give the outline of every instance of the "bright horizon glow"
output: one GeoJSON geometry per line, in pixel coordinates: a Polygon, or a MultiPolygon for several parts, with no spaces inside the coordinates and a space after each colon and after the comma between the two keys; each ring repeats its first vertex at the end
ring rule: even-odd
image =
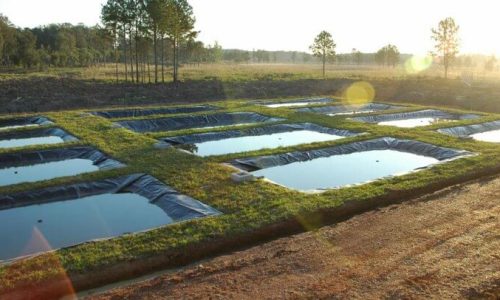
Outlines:
{"type": "MultiPolygon", "coordinates": [[[[432,49],[433,43],[430,38],[431,28],[436,27],[439,21],[449,16],[453,17],[460,26],[461,54],[479,53],[488,55],[495,54],[500,55],[500,39],[491,38],[491,29],[500,28],[500,20],[497,16],[500,5],[491,0],[461,1],[444,0],[434,1],[429,0],[415,1],[380,0],[376,1],[365,0],[347,1],[315,0],[304,1],[294,0],[255,0],[251,1],[233,0],[189,0],[194,10],[197,21],[196,29],[201,31],[199,39],[206,44],[212,44],[217,40],[225,49],[305,51],[309,52],[308,47],[321,30],[329,31],[337,44],[337,52],[343,53],[355,48],[363,52],[374,52],[388,43],[395,44],[404,53],[425,54],[432,49]]],[[[1,0],[0,12],[8,17],[18,27],[33,27],[55,23],[66,23],[92,25],[100,23],[100,9],[105,0],[1,0]]]]}

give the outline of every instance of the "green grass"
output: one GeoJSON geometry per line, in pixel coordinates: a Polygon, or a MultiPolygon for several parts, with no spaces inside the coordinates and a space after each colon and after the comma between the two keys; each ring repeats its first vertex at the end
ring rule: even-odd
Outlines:
{"type": "MultiPolygon", "coordinates": [[[[295,80],[322,79],[322,64],[242,64],[221,63],[217,64],[183,65],[180,70],[180,80],[186,81],[195,80],[218,80],[226,82],[246,82],[256,80],[272,81],[281,80],[295,80]]],[[[432,78],[443,77],[443,68],[437,65],[418,73],[408,72],[403,64],[393,68],[370,65],[346,65],[328,64],[326,70],[326,79],[344,78],[363,79],[371,78],[388,79],[398,79],[408,77],[420,78],[425,77],[432,78]]],[[[30,77],[40,77],[69,78],[87,80],[96,80],[112,82],[116,79],[114,64],[86,67],[72,67],[60,68],[52,67],[41,70],[27,70],[19,68],[0,72],[0,80],[23,79],[30,77]]],[[[465,72],[473,74],[475,80],[498,80],[500,76],[499,71],[486,72],[481,68],[474,68],[456,67],[449,70],[449,78],[460,78],[465,72]]],[[[172,82],[172,69],[168,66],[165,70],[165,82],[172,82]]],[[[119,67],[120,80],[125,80],[125,68],[122,63],[119,67]]],[[[154,68],[150,65],[150,72],[151,80],[154,80],[154,68]]],[[[148,77],[145,73],[145,82],[148,82],[148,77]]]]}
{"type": "MultiPolygon", "coordinates": [[[[251,111],[267,115],[286,118],[288,122],[310,122],[325,126],[363,132],[368,134],[334,141],[202,158],[171,149],[165,150],[154,149],[155,137],[202,132],[208,130],[186,130],[174,132],[139,134],[120,128],[115,128],[110,120],[83,113],[85,111],[54,112],[42,114],[57,122],[55,126],[62,128],[81,139],[73,145],[91,145],[128,165],[124,168],[33,183],[0,187],[0,195],[47,187],[101,179],[139,172],[150,174],[181,192],[197,199],[223,212],[223,215],[184,222],[137,234],[128,235],[109,240],[85,244],[14,263],[0,268],[0,293],[27,283],[38,284],[67,272],[71,274],[83,274],[121,262],[139,260],[177,249],[181,250],[201,242],[209,243],[215,239],[226,238],[247,234],[253,230],[320,210],[338,207],[348,201],[368,201],[376,197],[381,197],[395,191],[406,191],[453,179],[459,180],[472,173],[500,166],[500,145],[459,139],[434,132],[436,128],[500,119],[500,115],[482,115],[481,119],[440,124],[409,130],[350,121],[344,116],[335,117],[306,113],[297,113],[287,108],[273,109],[236,101],[212,103],[221,107],[221,111],[251,111]],[[236,158],[319,148],[384,136],[417,140],[441,146],[467,150],[479,154],[435,166],[418,172],[346,188],[330,190],[321,194],[306,194],[291,190],[259,180],[242,184],[234,184],[229,177],[233,170],[219,163],[236,158]]],[[[402,111],[422,109],[418,106],[412,106],[402,111]]],[[[29,148],[58,148],[62,145],[29,148]]],[[[25,149],[12,149],[18,152],[25,149]]]]}

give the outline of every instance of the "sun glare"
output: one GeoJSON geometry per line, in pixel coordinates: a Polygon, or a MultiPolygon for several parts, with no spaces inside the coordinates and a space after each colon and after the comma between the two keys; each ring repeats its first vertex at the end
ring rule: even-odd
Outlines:
{"type": "Polygon", "coordinates": [[[350,85],[345,91],[343,97],[343,101],[347,104],[361,104],[365,103],[372,102],[375,97],[375,90],[372,84],[368,82],[364,81],[359,81],[350,85]]]}
{"type": "Polygon", "coordinates": [[[432,65],[433,61],[433,57],[428,55],[427,56],[415,55],[410,58],[406,60],[404,64],[405,70],[408,74],[414,74],[419,73],[427,69],[432,65]]]}

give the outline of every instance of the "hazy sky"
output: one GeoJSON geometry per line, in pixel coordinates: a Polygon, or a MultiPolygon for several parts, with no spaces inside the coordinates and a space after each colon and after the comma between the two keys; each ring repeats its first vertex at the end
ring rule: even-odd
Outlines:
{"type": "MultiPolygon", "coordinates": [[[[431,49],[430,29],[436,26],[439,20],[449,16],[453,16],[461,27],[462,52],[471,53],[500,54],[500,35],[494,32],[500,28],[500,2],[496,0],[477,0],[473,1],[433,0],[406,1],[400,0],[226,0],[190,0],[197,19],[197,29],[201,31],[200,38],[204,43],[212,43],[216,40],[225,48],[307,51],[315,35],[323,29],[331,32],[338,46],[338,52],[349,52],[353,47],[365,52],[373,52],[389,42],[398,46],[402,52],[423,54],[431,49]]],[[[0,13],[6,15],[16,25],[22,27],[32,27],[45,24],[66,22],[92,25],[99,22],[100,9],[105,0],[0,0],[0,13]]]]}

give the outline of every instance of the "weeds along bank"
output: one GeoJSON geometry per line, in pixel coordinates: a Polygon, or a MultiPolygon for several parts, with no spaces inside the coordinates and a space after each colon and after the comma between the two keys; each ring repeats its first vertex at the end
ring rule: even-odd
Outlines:
{"type": "MultiPolygon", "coordinates": [[[[107,119],[82,111],[64,111],[43,113],[49,120],[78,139],[66,145],[73,147],[90,146],[123,163],[125,167],[32,183],[0,187],[0,195],[8,195],[20,192],[85,182],[92,182],[134,174],[148,174],[174,189],[220,211],[220,215],[182,222],[135,234],[126,235],[113,239],[87,243],[4,265],[0,269],[0,295],[11,295],[28,291],[32,295],[60,295],[72,289],[79,290],[138,275],[156,269],[181,265],[231,249],[257,243],[266,239],[311,229],[377,206],[405,200],[449,185],[500,172],[500,145],[458,138],[436,132],[439,128],[488,122],[500,119],[500,115],[477,113],[478,118],[440,123],[411,129],[356,122],[343,115],[337,116],[298,112],[291,108],[272,108],[246,101],[224,101],[209,103],[220,108],[213,114],[248,112],[270,117],[277,123],[310,123],[327,128],[334,128],[363,134],[347,136],[341,139],[206,157],[199,157],[174,148],[158,149],[154,147],[160,138],[229,130],[225,127],[156,132],[137,133],[113,124],[127,119],[140,120],[152,120],[166,117],[162,115],[149,115],[132,118],[107,119]],[[310,194],[292,190],[261,180],[237,184],[229,179],[234,170],[223,163],[247,157],[269,156],[295,152],[303,152],[384,138],[391,137],[397,140],[412,140],[441,147],[463,150],[474,154],[401,176],[385,178],[368,183],[310,194]]],[[[60,148],[60,144],[0,150],[0,154],[16,153],[28,150],[46,150],[60,148]]],[[[404,108],[397,107],[396,112],[418,111],[425,108],[406,103],[404,108]]],[[[246,129],[269,126],[269,124],[245,124],[237,129],[246,129]]],[[[449,110],[454,113],[470,114],[470,111],[449,110]]],[[[192,116],[209,114],[203,111],[188,114],[192,116]]],[[[339,105],[340,101],[320,105],[339,105]]],[[[167,117],[179,117],[183,114],[171,114],[167,117]]],[[[2,119],[13,117],[3,114],[2,119]]],[[[30,129],[14,129],[20,132],[30,129]]]]}

